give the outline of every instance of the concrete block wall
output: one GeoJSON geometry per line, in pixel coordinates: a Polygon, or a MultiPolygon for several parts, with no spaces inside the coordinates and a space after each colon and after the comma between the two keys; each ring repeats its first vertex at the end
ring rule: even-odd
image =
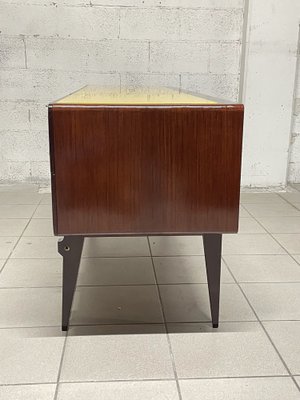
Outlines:
{"type": "Polygon", "coordinates": [[[297,73],[296,80],[295,95],[294,110],[292,124],[291,137],[290,150],[289,171],[288,178],[289,182],[294,183],[300,183],[300,44],[299,42],[298,56],[297,73]]]}
{"type": "Polygon", "coordinates": [[[32,181],[41,182],[49,179],[47,103],[87,84],[117,85],[122,87],[163,85],[183,88],[237,100],[240,74],[240,58],[243,22],[243,0],[75,0],[71,2],[67,0],[0,0],[0,181],[32,181]]]}

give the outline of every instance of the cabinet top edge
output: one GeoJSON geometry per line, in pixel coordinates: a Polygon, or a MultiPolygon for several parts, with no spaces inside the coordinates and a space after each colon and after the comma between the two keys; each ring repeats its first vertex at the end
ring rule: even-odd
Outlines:
{"type": "Polygon", "coordinates": [[[196,93],[190,91],[167,87],[144,88],[140,87],[136,88],[125,88],[94,86],[90,85],[82,88],[60,99],[50,103],[49,107],[65,106],[82,107],[180,107],[189,106],[207,107],[234,106],[239,105],[235,102],[227,101],[196,93]]]}

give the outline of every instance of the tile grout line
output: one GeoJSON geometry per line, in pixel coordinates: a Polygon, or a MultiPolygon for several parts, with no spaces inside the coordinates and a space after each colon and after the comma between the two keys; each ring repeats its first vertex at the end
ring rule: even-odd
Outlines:
{"type": "MultiPolygon", "coordinates": [[[[254,375],[248,376],[250,375],[240,376],[224,376],[208,377],[210,376],[194,378],[185,377],[180,379],[181,381],[202,380],[225,380],[242,379],[240,380],[247,379],[267,379],[280,378],[291,379],[288,375],[277,374],[279,375],[254,375]]],[[[145,379],[125,380],[127,379],[107,380],[102,381],[94,380],[87,380],[83,381],[79,380],[65,381],[61,381],[60,384],[74,384],[97,383],[118,383],[139,382],[137,383],[146,382],[174,382],[174,379],[154,378],[143,378],[145,379]]],[[[0,387],[23,386],[53,385],[55,385],[55,382],[25,382],[21,383],[10,383],[0,384],[0,387]]],[[[293,375],[296,377],[300,376],[300,375],[293,375]]]]}
{"type": "Polygon", "coordinates": [[[285,253],[284,254],[290,255],[290,254],[278,240],[267,230],[257,218],[258,217],[254,216],[249,210],[249,213],[254,220],[263,228],[267,231],[267,235],[268,235],[283,249],[285,253]]]}
{"type": "Polygon", "coordinates": [[[290,257],[300,266],[300,261],[299,261],[294,257],[298,255],[295,254],[293,255],[289,253],[290,257]]]}
{"type": "MultiPolygon", "coordinates": [[[[278,193],[279,197],[285,201],[287,203],[297,210],[300,211],[293,203],[286,199],[287,198],[282,197],[282,194],[278,193]]],[[[294,193],[296,192],[292,192],[290,193],[294,193]]],[[[299,193],[298,191],[297,193],[299,193]]]]}
{"type": "MultiPolygon", "coordinates": [[[[276,234],[269,232],[267,228],[265,228],[259,220],[259,219],[249,212],[250,216],[261,226],[266,230],[268,235],[270,235],[270,236],[286,253],[289,257],[290,256],[299,266],[300,264],[295,258],[294,255],[297,255],[295,254],[293,255],[289,253],[287,249],[280,243],[274,235],[276,234]]],[[[289,202],[283,198],[288,204],[289,202]]],[[[228,268],[228,265],[229,264],[225,263],[227,266],[228,268]]],[[[282,283],[288,283],[286,282],[279,282],[282,283]]],[[[296,282],[290,282],[293,283],[298,283],[296,282]]],[[[268,283],[272,283],[274,282],[270,282],[268,283]]],[[[298,383],[297,386],[298,388],[298,383]]],[[[284,216],[283,218],[285,218],[284,216]]],[[[300,386],[299,387],[300,389],[300,386]]]]}
{"type": "Polygon", "coordinates": [[[293,381],[299,391],[300,391],[300,387],[290,370],[287,365],[274,343],[266,329],[255,310],[250,301],[246,295],[244,291],[235,277],[227,263],[223,260],[228,269],[239,288],[241,292],[248,304],[257,319],[257,320],[272,346],[277,354],[283,365],[287,371],[289,376],[293,381]]]}
{"type": "Polygon", "coordinates": [[[62,368],[65,352],[67,342],[68,332],[67,330],[66,333],[64,342],[61,357],[58,371],[56,385],[55,392],[53,400],[57,400],[58,393],[59,389],[60,380],[62,368]]]}
{"type": "MultiPolygon", "coordinates": [[[[13,252],[16,248],[21,239],[22,238],[25,231],[33,218],[34,215],[42,200],[42,197],[38,203],[37,203],[35,208],[33,212],[26,225],[19,236],[19,237],[9,254],[9,255],[6,259],[1,269],[0,270],[0,274],[4,269],[7,264],[7,263],[11,258],[11,256],[13,252]]],[[[22,219],[24,219],[23,217],[22,219]]]]}
{"type": "MultiPolygon", "coordinates": [[[[32,220],[34,215],[36,212],[42,201],[43,197],[42,195],[40,200],[37,204],[29,220],[18,239],[15,245],[9,255],[0,271],[0,273],[3,271],[12,254],[20,240],[23,236],[28,226],[32,220]]],[[[66,343],[68,332],[66,332],[66,335],[64,341],[61,358],[59,368],[56,384],[56,387],[54,396],[53,400],[57,400],[59,382],[62,365],[64,353],[66,345],[66,343]]],[[[51,383],[54,384],[56,383],[51,383]]]]}
{"type": "MultiPolygon", "coordinates": [[[[74,324],[70,325],[70,328],[81,327],[96,327],[113,326],[117,327],[128,326],[160,326],[165,324],[159,322],[155,323],[155,322],[150,323],[138,322],[133,323],[114,323],[92,324],[74,324]]],[[[57,328],[61,328],[61,326],[55,325],[34,325],[30,326],[12,326],[0,327],[0,331],[3,330],[3,331],[13,329],[32,329],[57,328]]],[[[167,324],[171,325],[183,323],[185,325],[202,324],[206,324],[211,323],[211,319],[207,320],[198,320],[185,322],[177,321],[171,322],[167,324]]],[[[233,324],[240,323],[257,323],[257,320],[224,320],[219,323],[233,324]]],[[[299,320],[259,320],[263,323],[268,322],[299,322],[299,320]]]]}
{"type": "Polygon", "coordinates": [[[171,358],[172,366],[176,384],[178,396],[179,396],[179,400],[182,400],[182,396],[177,372],[173,353],[170,339],[164,310],[163,305],[161,294],[157,278],[157,276],[153,259],[150,241],[149,236],[147,236],[147,240],[151,257],[152,266],[156,284],[157,287],[159,300],[163,317],[163,320],[168,344],[170,357],[171,358]]]}
{"type": "MultiPolygon", "coordinates": [[[[145,284],[147,283],[140,283],[142,284],[136,283],[138,284],[105,284],[77,285],[76,288],[104,288],[127,287],[139,287],[150,286],[155,287],[158,285],[154,283],[145,284]]],[[[44,289],[54,289],[56,288],[61,289],[63,285],[50,285],[48,286],[1,286],[0,290],[8,290],[13,289],[11,290],[44,289]]],[[[276,285],[285,284],[298,284],[300,283],[299,279],[294,281],[239,281],[240,284],[249,285],[257,285],[272,284],[276,285]]],[[[189,283],[191,282],[186,283],[182,282],[183,283],[159,283],[159,286],[196,286],[207,286],[207,282],[201,282],[189,283]]],[[[231,286],[229,285],[236,286],[235,282],[222,282],[220,286],[231,286]]]]}

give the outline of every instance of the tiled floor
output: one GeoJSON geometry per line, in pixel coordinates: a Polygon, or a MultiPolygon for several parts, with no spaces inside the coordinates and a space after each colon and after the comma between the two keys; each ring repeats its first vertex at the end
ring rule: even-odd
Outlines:
{"type": "Polygon", "coordinates": [[[211,326],[203,251],[201,237],[97,238],[86,240],[71,319],[71,327],[67,335],[60,331],[61,303],[61,259],[57,252],[57,240],[52,234],[50,195],[38,193],[37,188],[29,185],[0,186],[0,400],[154,400],[158,399],[181,400],[265,400],[300,399],[300,187],[296,186],[287,193],[242,193],[241,200],[240,234],[224,236],[220,320],[220,328],[213,330],[211,326]]]}

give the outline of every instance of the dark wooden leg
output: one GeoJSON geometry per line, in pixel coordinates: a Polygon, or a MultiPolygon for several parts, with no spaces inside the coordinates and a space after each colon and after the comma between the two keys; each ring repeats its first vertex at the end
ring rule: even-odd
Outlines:
{"type": "Polygon", "coordinates": [[[81,256],[84,240],[84,236],[66,236],[58,242],[58,251],[63,257],[63,285],[62,308],[62,331],[67,331],[68,330],[70,314],[71,310],[74,293],[76,286],[77,279],[81,256]]]}
{"type": "Polygon", "coordinates": [[[221,264],[222,242],[222,234],[203,234],[203,241],[205,256],[208,285],[209,293],[212,322],[213,328],[218,328],[219,320],[219,309],[220,287],[221,264]]]}

